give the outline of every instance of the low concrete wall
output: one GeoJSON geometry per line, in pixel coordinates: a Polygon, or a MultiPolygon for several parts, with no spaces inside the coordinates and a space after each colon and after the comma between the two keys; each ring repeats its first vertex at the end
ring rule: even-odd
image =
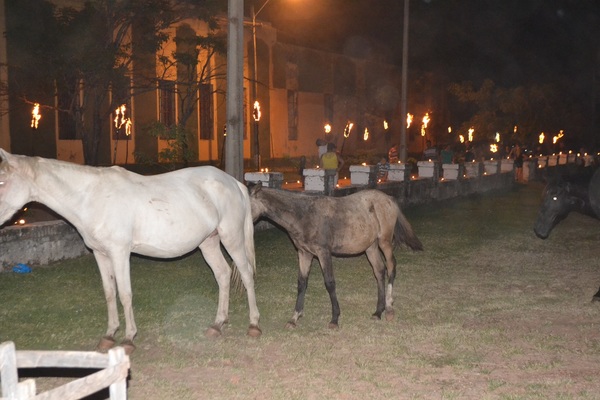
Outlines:
{"type": "MultiPolygon", "coordinates": [[[[0,270],[10,270],[15,264],[22,263],[32,265],[44,265],[60,260],[74,258],[90,253],[75,229],[63,220],[41,222],[20,226],[10,226],[0,230],[0,270]]],[[[475,178],[452,180],[435,180],[431,178],[425,178],[400,182],[378,183],[377,188],[396,198],[403,207],[422,204],[496,190],[509,190],[514,184],[514,174],[511,172],[480,176],[475,178]]],[[[333,196],[344,196],[369,187],[364,185],[351,185],[335,189],[333,196]]],[[[272,227],[269,223],[262,221],[256,226],[256,230],[266,229],[272,227]]],[[[557,166],[562,168],[567,166],[557,166]]]]}
{"type": "Polygon", "coordinates": [[[63,220],[56,220],[52,221],[39,222],[21,226],[16,225],[3,228],[0,232],[0,271],[8,269],[19,263],[30,265],[45,265],[59,260],[75,258],[90,253],[84,244],[83,240],[75,229],[63,220]]]}

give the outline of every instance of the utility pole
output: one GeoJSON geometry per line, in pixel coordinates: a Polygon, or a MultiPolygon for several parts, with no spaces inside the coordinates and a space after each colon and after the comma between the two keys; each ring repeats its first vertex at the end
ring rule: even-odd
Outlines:
{"type": "Polygon", "coordinates": [[[227,98],[226,102],[227,110],[226,133],[227,131],[226,148],[225,171],[232,176],[241,182],[243,182],[243,90],[243,57],[244,53],[243,40],[243,10],[244,0],[228,0],[228,38],[227,61],[227,98]]]}
{"type": "Polygon", "coordinates": [[[409,23],[409,0],[404,0],[404,12],[403,35],[402,59],[401,92],[401,108],[400,112],[401,116],[401,137],[399,158],[404,164],[407,160],[407,142],[406,138],[407,134],[407,124],[406,120],[407,116],[407,81],[408,59],[408,45],[409,23]]]}

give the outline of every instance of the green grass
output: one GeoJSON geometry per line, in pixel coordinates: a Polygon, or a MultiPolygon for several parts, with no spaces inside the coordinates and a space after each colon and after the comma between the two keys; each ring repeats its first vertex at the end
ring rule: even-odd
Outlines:
{"type": "MultiPolygon", "coordinates": [[[[589,301],[600,284],[597,244],[600,238],[599,222],[575,213],[561,223],[545,242],[535,237],[532,231],[542,187],[535,183],[510,191],[426,205],[404,210],[426,250],[418,253],[397,248],[398,272],[395,288],[396,319],[388,322],[370,320],[376,301],[376,283],[365,256],[333,260],[342,315],[339,330],[327,330],[331,309],[318,264],[313,262],[304,315],[295,331],[283,329],[295,306],[297,263],[296,253],[286,234],[276,229],[256,233],[257,274],[256,285],[263,335],[258,341],[245,336],[249,314],[244,294],[231,296],[230,322],[220,340],[205,339],[204,331],[215,317],[218,290],[211,272],[197,253],[177,261],[159,261],[132,257],[132,273],[135,314],[139,331],[132,363],[129,396],[133,399],[179,399],[230,398],[316,399],[321,398],[364,399],[402,398],[407,399],[594,399],[598,392],[597,367],[600,355],[599,305],[589,301]]],[[[106,328],[106,307],[97,268],[91,256],[37,268],[29,275],[0,274],[0,341],[13,340],[18,349],[91,350],[106,328]]]]}

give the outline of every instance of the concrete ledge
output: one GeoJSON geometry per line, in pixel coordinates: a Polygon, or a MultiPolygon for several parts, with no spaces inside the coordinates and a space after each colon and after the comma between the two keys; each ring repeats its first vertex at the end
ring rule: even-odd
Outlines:
{"type": "Polygon", "coordinates": [[[56,221],[40,222],[19,226],[9,226],[0,230],[0,271],[11,269],[14,265],[21,263],[32,265],[45,265],[59,260],[75,258],[90,253],[77,231],[70,225],[61,219],[56,221]]]}

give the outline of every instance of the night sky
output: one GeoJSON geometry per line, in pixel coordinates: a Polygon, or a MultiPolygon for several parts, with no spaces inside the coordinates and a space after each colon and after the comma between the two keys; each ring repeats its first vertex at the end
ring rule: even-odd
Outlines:
{"type": "MultiPolygon", "coordinates": [[[[470,80],[476,83],[484,79],[491,79],[501,86],[517,86],[527,82],[542,82],[549,79],[572,79],[574,85],[589,85],[594,71],[598,71],[600,35],[600,2],[591,0],[410,0],[409,68],[444,73],[448,81],[470,80]]],[[[378,53],[392,62],[400,65],[402,53],[403,0],[271,0],[258,17],[271,21],[289,41],[354,55],[378,53]]]]}

